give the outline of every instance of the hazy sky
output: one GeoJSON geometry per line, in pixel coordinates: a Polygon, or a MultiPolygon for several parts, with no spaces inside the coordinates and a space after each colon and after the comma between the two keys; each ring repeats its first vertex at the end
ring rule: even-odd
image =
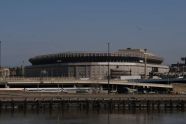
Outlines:
{"type": "Polygon", "coordinates": [[[186,56],[186,0],[0,0],[0,39],[2,42],[2,66],[14,66],[21,65],[25,60],[25,64],[29,64],[28,59],[36,55],[68,51],[107,51],[107,42],[110,41],[112,51],[123,48],[131,47],[132,48],[146,48],[155,53],[165,58],[165,64],[176,63],[181,56],[186,56]]]}

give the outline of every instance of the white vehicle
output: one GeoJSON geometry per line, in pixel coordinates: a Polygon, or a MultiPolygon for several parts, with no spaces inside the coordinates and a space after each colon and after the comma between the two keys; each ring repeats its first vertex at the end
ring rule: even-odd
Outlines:
{"type": "Polygon", "coordinates": [[[134,89],[128,88],[127,87],[128,93],[137,93],[138,92],[137,89],[134,89]]]}

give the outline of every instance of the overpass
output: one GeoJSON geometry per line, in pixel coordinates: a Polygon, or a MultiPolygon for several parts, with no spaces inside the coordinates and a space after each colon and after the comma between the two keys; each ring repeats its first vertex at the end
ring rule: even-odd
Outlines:
{"type": "MultiPolygon", "coordinates": [[[[25,85],[23,86],[32,85],[36,85],[34,86],[41,85],[56,85],[54,86],[61,85],[76,85],[80,84],[85,85],[107,85],[108,83],[108,81],[106,80],[90,80],[85,78],[80,80],[79,78],[79,80],[72,78],[8,78],[4,79],[1,79],[0,82],[1,82],[0,85],[5,85],[9,86],[14,85],[25,85]]],[[[130,81],[131,82],[124,80],[110,80],[110,84],[113,85],[131,86],[138,87],[156,88],[160,88],[171,89],[173,88],[172,84],[168,84],[150,83],[145,83],[130,81]]]]}

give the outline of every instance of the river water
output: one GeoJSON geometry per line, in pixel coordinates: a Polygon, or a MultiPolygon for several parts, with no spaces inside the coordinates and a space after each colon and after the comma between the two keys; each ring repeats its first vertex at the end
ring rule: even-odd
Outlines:
{"type": "Polygon", "coordinates": [[[21,111],[5,111],[5,110],[0,112],[0,124],[186,124],[186,112],[180,111],[144,111],[146,110],[140,111],[141,110],[135,111],[121,111],[123,112],[115,111],[110,112],[106,111],[90,111],[76,110],[56,111],[39,111],[41,112],[35,111],[25,111],[27,112],[21,111]]]}

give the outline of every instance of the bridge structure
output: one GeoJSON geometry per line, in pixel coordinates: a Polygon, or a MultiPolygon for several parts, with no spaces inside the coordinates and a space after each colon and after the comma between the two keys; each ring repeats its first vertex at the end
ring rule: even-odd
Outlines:
{"type": "MultiPolygon", "coordinates": [[[[72,78],[7,78],[5,79],[1,79],[0,82],[1,82],[0,85],[5,85],[9,87],[18,85],[17,86],[21,85],[27,87],[25,86],[31,85],[35,86],[40,85],[56,85],[54,86],[61,85],[107,85],[108,83],[108,81],[106,80],[97,80],[83,79],[79,79],[79,80],[72,78]]],[[[147,83],[131,81],[123,80],[110,80],[109,84],[112,85],[127,86],[138,87],[155,88],[159,88],[172,89],[173,87],[173,85],[171,84],[153,83],[147,83]]]]}

